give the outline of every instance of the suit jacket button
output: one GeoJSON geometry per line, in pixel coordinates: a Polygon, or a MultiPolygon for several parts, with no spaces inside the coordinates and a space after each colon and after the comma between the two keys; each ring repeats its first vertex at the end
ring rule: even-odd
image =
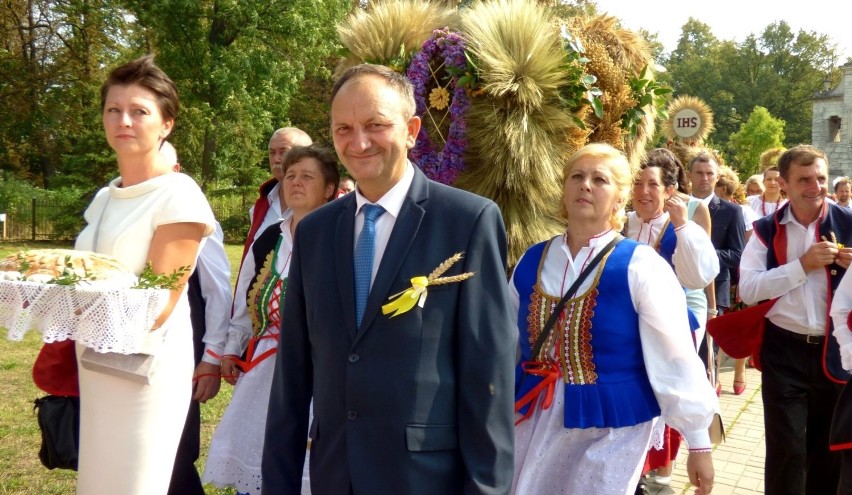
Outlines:
{"type": "Polygon", "coordinates": [[[348,410],[346,414],[347,420],[351,421],[355,421],[357,419],[358,415],[357,411],[355,410],[348,410]]]}
{"type": "Polygon", "coordinates": [[[360,356],[358,354],[354,353],[353,353],[348,356],[348,361],[350,364],[354,364],[358,362],[360,360],[360,356]]]}

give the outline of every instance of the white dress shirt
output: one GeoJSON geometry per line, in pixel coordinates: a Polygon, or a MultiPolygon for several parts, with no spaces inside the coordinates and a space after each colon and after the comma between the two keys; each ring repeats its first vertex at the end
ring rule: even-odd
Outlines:
{"type": "Polygon", "coordinates": [[[749,204],[743,204],[738,206],[740,206],[742,213],[743,220],[745,225],[745,231],[748,232],[753,230],[753,223],[760,218],[761,218],[749,204]]]}
{"type": "MultiPolygon", "coordinates": [[[[718,257],[707,232],[693,221],[689,220],[684,226],[675,229],[677,244],[672,259],[675,269],[675,273],[680,284],[686,289],[703,289],[713,281],[718,274],[720,269],[718,257]]],[[[669,219],[669,212],[664,212],[648,222],[643,222],[637,213],[633,211],[627,214],[627,237],[649,246],[656,247],[669,219]]]]}
{"type": "Polygon", "coordinates": [[[214,231],[207,239],[199,253],[196,266],[202,295],[205,302],[205,319],[206,329],[203,339],[205,350],[202,357],[202,361],[217,365],[221,362],[217,356],[221,356],[226,343],[231,300],[230,265],[224,247],[223,241],[224,235],[220,224],[216,222],[214,231]]]}
{"type": "Polygon", "coordinates": [[[704,198],[699,198],[694,196],[690,196],[690,198],[697,200],[701,202],[706,206],[709,208],[709,205],[712,200],[712,199],[716,197],[715,193],[711,193],[711,194],[704,198]]]}
{"type": "Polygon", "coordinates": [[[374,281],[390,236],[414,177],[413,165],[408,161],[402,177],[395,185],[376,202],[372,203],[363,196],[358,188],[355,189],[356,199],[356,209],[354,233],[353,253],[364,224],[364,215],[361,207],[366,204],[376,204],[382,206],[385,211],[375,222],[375,246],[370,287],[374,281]]]}
{"type": "MultiPolygon", "coordinates": [[[[666,261],[647,245],[636,247],[628,266],[628,282],[634,309],[638,313],[640,338],[646,371],[665,422],[683,434],[692,449],[711,448],[708,426],[719,407],[715,392],[707,379],[703,364],[695,351],[690,332],[683,330],[689,327],[686,311],[673,309],[687,307],[684,292],[666,261]]],[[[563,236],[554,239],[546,255],[541,275],[541,286],[546,293],[563,295],[577,278],[586,264],[605,246],[612,240],[616,233],[610,231],[593,239],[577,253],[576,258],[572,257],[563,236]]],[[[520,305],[520,297],[512,278],[509,284],[512,307],[516,315],[520,305]]],[[[578,288],[577,294],[586,292],[597,277],[591,273],[578,288]]],[[[541,413],[563,414],[551,407],[541,413]]],[[[560,438],[559,432],[553,431],[553,439],[560,438]]]]}
{"type": "MultiPolygon", "coordinates": [[[[253,241],[257,239],[264,230],[274,223],[278,222],[292,214],[289,208],[282,211],[281,206],[280,195],[281,183],[277,182],[267,195],[267,200],[270,206],[260,226],[256,232],[253,241]]],[[[253,220],[254,204],[249,210],[249,221],[253,220]]]]}
{"type": "Polygon", "coordinates": [[[781,198],[776,202],[765,202],[762,194],[758,195],[753,195],[746,198],[747,203],[760,218],[773,213],[788,201],[785,199],[781,198]]]}
{"type": "Polygon", "coordinates": [[[801,225],[793,216],[791,210],[787,209],[780,223],[786,226],[787,243],[786,264],[767,270],[767,247],[758,235],[752,235],[742,253],[740,268],[739,295],[745,304],[754,304],[760,301],[781,297],[765,316],[774,324],[795,333],[815,335],[824,335],[826,319],[827,300],[826,273],[820,269],[805,273],[799,259],[817,240],[819,219],[806,226],[801,225]]]}
{"type": "Polygon", "coordinates": [[[843,369],[848,371],[852,371],[852,331],[848,324],[848,317],[852,307],[852,270],[847,270],[836,290],[832,301],[831,314],[834,325],[834,335],[839,343],[843,369]]]}

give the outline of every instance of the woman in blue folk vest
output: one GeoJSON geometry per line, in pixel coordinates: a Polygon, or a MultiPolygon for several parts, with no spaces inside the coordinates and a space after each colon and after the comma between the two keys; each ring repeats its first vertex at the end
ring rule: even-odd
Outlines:
{"type": "MultiPolygon", "coordinates": [[[[633,211],[627,214],[626,237],[654,248],[674,270],[678,280],[685,290],[687,303],[692,318],[693,342],[700,343],[703,337],[708,307],[704,289],[713,282],[720,269],[719,260],[710,238],[710,212],[699,200],[689,197],[685,190],[686,176],[680,161],[667,149],[659,148],[650,151],[640,164],[640,169],[633,182],[632,199],[633,211]]],[[[679,434],[667,427],[665,432],[663,449],[650,449],[646,466],[647,470],[655,470],[653,481],[662,485],[668,485],[671,480],[672,463],[676,457],[681,439],[679,434]]]]}
{"type": "Polygon", "coordinates": [[[662,425],[657,426],[659,417],[683,433],[690,447],[687,472],[698,493],[710,493],[714,478],[708,429],[719,406],[688,331],[688,312],[672,310],[687,307],[684,292],[669,264],[651,248],[631,240],[619,240],[625,217],[624,208],[634,177],[624,154],[605,144],[589,144],[570,157],[564,168],[564,185],[561,212],[566,221],[566,233],[530,248],[521,258],[510,281],[510,290],[517,308],[521,355],[516,384],[517,425],[514,493],[531,495],[584,493],[625,494],[634,492],[651,441],[662,439],[662,425]],[[566,301],[558,313],[555,309],[562,300],[566,301]]]}

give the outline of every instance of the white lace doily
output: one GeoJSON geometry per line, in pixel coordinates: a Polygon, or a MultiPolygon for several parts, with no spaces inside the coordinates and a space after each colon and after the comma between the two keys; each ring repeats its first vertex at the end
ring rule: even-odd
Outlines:
{"type": "Polygon", "coordinates": [[[125,354],[144,352],[153,353],[162,340],[162,332],[150,332],[151,327],[168,302],[170,292],[166,289],[133,289],[104,281],[85,283],[69,286],[20,281],[0,281],[0,326],[8,329],[8,339],[20,341],[27,331],[34,329],[42,332],[44,342],[54,342],[72,339],[99,352],[115,352],[125,354]]]}

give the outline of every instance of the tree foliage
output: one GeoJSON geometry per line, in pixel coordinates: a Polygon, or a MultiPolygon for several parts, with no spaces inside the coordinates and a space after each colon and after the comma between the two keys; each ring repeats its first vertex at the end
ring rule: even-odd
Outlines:
{"type": "MultiPolygon", "coordinates": [[[[156,53],[158,63],[178,84],[182,105],[173,139],[185,169],[209,189],[235,188],[250,192],[266,176],[265,145],[273,129],[290,124],[305,128],[317,142],[327,143],[328,94],[339,48],[335,26],[352,8],[363,8],[370,3],[365,0],[7,0],[0,3],[0,150],[0,177],[23,179],[43,188],[71,188],[84,199],[116,173],[113,155],[102,134],[98,91],[107,72],[116,65],[147,52],[156,53]]],[[[748,159],[740,157],[742,143],[732,140],[758,105],[786,124],[784,146],[810,141],[812,97],[815,93],[835,86],[839,80],[837,47],[827,36],[808,31],[794,32],[786,22],[777,22],[737,43],[716,38],[709,26],[691,17],[683,27],[678,47],[667,55],[654,33],[640,32],[650,43],[656,60],[668,69],[657,77],[674,89],[674,96],[686,94],[700,97],[712,107],[717,130],[709,142],[745,165],[748,159]]],[[[537,0],[562,17],[598,14],[598,7],[593,0],[537,0]]],[[[468,5],[479,0],[442,0],[454,5],[468,5]]]]}
{"type": "Polygon", "coordinates": [[[89,185],[104,178],[102,134],[96,131],[99,126],[98,89],[103,77],[103,68],[122,56],[123,37],[115,34],[129,31],[120,7],[114,0],[65,0],[61,1],[33,0],[14,0],[0,4],[0,103],[7,116],[0,120],[0,167],[41,186],[61,185],[68,175],[83,172],[83,182],[89,185]],[[76,171],[76,161],[85,158],[89,163],[81,169],[76,171]],[[65,156],[74,156],[70,164],[65,164],[65,156]]]}
{"type": "Polygon", "coordinates": [[[225,175],[239,186],[256,185],[265,166],[258,166],[264,159],[267,140],[274,129],[292,123],[289,113],[292,100],[298,97],[302,81],[308,77],[327,76],[329,71],[320,65],[337,48],[335,26],[350,7],[349,0],[291,0],[286,2],[226,0],[128,0],[128,7],[137,17],[144,33],[144,45],[159,55],[157,61],[178,84],[184,110],[173,139],[182,156],[182,164],[205,185],[225,175]]]}
{"type": "Polygon", "coordinates": [[[84,197],[115,175],[115,163],[102,132],[98,90],[110,68],[149,51],[180,88],[181,108],[173,138],[185,170],[205,185],[218,181],[253,188],[266,177],[266,142],[273,129],[296,122],[323,120],[321,96],[312,91],[326,90],[330,76],[330,62],[338,47],[335,25],[352,8],[353,0],[248,0],[11,0],[0,3],[0,105],[5,111],[0,123],[0,169],[42,187],[76,187],[84,197]],[[299,107],[304,115],[292,116],[293,100],[318,101],[317,108],[299,107]]]}
{"type": "Polygon", "coordinates": [[[757,105],[746,121],[739,130],[730,136],[730,148],[736,161],[735,168],[739,171],[739,175],[744,179],[758,172],[760,168],[760,154],[769,149],[783,147],[785,122],[772,116],[766,108],[757,105]]]}
{"type": "MultiPolygon", "coordinates": [[[[786,146],[811,142],[812,97],[818,92],[837,84],[839,77],[837,48],[826,35],[805,31],[794,33],[785,21],[769,24],[759,36],[752,34],[740,43],[719,40],[713,34],[709,26],[691,17],[683,27],[678,45],[665,62],[668,72],[665,76],[677,95],[686,94],[702,98],[713,109],[716,131],[712,138],[714,142],[725,145],[758,105],[763,107],[786,123],[786,146]]],[[[734,152],[728,143],[727,151],[734,152]]]]}

